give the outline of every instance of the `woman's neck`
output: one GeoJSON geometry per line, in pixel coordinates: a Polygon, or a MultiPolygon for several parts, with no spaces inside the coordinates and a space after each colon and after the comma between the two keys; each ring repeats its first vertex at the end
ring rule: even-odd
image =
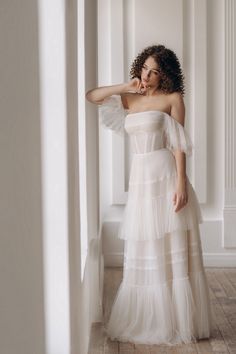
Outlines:
{"type": "Polygon", "coordinates": [[[147,89],[144,95],[145,96],[158,96],[161,94],[160,90],[159,92],[157,88],[155,88],[147,87],[147,89]]]}

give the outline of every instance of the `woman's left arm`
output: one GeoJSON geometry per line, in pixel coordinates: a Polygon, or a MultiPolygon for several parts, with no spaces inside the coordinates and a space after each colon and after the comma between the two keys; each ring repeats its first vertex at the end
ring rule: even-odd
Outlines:
{"type": "MultiPolygon", "coordinates": [[[[177,212],[186,205],[188,201],[187,187],[186,164],[186,157],[185,153],[179,150],[174,150],[173,153],[175,157],[177,173],[177,182],[176,189],[175,193],[173,197],[173,201],[175,206],[175,211],[177,212]]],[[[185,120],[185,107],[182,95],[176,92],[172,95],[171,110],[171,116],[179,122],[183,127],[185,120]]]]}

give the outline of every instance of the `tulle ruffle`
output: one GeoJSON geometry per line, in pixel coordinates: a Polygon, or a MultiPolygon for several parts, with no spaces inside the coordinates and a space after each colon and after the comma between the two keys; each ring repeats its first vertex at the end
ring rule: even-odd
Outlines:
{"type": "Polygon", "coordinates": [[[103,103],[99,106],[100,117],[100,121],[103,127],[107,128],[112,130],[118,134],[123,136],[124,132],[125,116],[126,118],[127,113],[128,112],[124,109],[120,95],[113,95],[104,99],[103,103]]]}
{"type": "Polygon", "coordinates": [[[171,239],[167,240],[167,237],[159,240],[142,242],[142,243],[130,241],[125,242],[124,263],[124,267],[129,270],[129,283],[147,286],[151,285],[157,282],[161,283],[167,278],[173,277],[173,266],[174,268],[175,274],[182,275],[182,268],[183,264],[189,269],[199,269],[203,266],[201,254],[202,250],[201,242],[193,241],[195,242],[190,241],[191,236],[190,231],[185,233],[178,231],[170,235],[171,239]],[[172,245],[171,250],[165,250],[170,248],[170,244],[177,243],[181,244],[180,238],[185,239],[185,244],[177,248],[172,245]],[[149,272],[144,276],[144,272],[148,270],[149,272]],[[173,240],[178,238],[179,236],[179,240],[173,240]]]}
{"type": "Polygon", "coordinates": [[[211,310],[208,299],[207,285],[204,272],[194,272],[188,276],[171,280],[164,283],[149,285],[151,286],[136,286],[126,282],[125,277],[120,286],[113,304],[113,309],[108,323],[105,327],[106,334],[113,340],[141,344],[162,344],[173,345],[194,342],[198,339],[203,338],[208,338],[212,327],[211,318],[211,310]]]}
{"type": "Polygon", "coordinates": [[[164,143],[167,148],[173,151],[175,150],[179,150],[183,152],[188,156],[191,156],[194,148],[194,146],[188,133],[184,127],[175,119],[167,114],[165,114],[164,127],[164,139],[165,143],[164,143]]]}
{"type": "Polygon", "coordinates": [[[165,236],[165,234],[180,230],[190,230],[198,226],[203,220],[199,204],[195,193],[189,180],[187,178],[188,202],[185,207],[176,212],[173,200],[175,190],[176,176],[175,174],[169,176],[164,179],[142,184],[130,184],[128,200],[124,209],[123,217],[118,232],[118,238],[128,240],[134,240],[139,241],[159,239],[165,236]]]}

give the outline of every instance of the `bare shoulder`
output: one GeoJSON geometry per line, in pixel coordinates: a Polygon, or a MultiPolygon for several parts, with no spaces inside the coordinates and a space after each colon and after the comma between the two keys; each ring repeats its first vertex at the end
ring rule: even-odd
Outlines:
{"type": "Polygon", "coordinates": [[[175,119],[183,126],[184,126],[185,120],[185,106],[183,97],[181,93],[179,92],[175,92],[171,94],[170,93],[171,111],[171,116],[175,119]]]}

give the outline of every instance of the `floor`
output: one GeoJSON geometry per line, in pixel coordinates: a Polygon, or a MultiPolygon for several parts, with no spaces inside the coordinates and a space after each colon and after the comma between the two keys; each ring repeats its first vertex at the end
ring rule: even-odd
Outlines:
{"type": "MultiPolygon", "coordinates": [[[[104,334],[100,322],[93,325],[90,343],[89,354],[170,354],[180,354],[191,353],[205,354],[216,353],[221,354],[225,353],[236,354],[236,268],[206,268],[206,272],[210,288],[210,293],[215,319],[215,326],[213,338],[201,340],[194,344],[175,347],[171,347],[164,345],[153,345],[151,346],[117,342],[109,340],[104,334]]],[[[106,322],[109,315],[112,303],[122,278],[122,268],[113,268],[105,267],[104,288],[104,314],[106,322]]]]}

